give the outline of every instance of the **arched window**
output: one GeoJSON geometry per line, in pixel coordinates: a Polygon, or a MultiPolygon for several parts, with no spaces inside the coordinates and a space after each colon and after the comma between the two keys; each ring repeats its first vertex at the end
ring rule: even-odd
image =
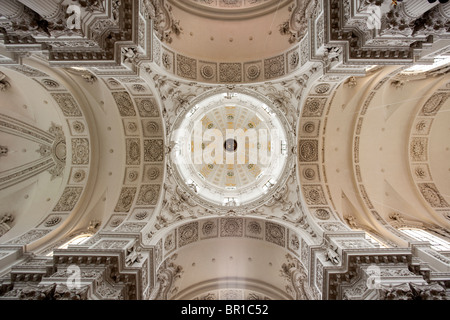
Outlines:
{"type": "MultiPolygon", "coordinates": [[[[73,238],[57,248],[60,249],[67,249],[69,245],[78,245],[82,244],[92,237],[92,234],[82,234],[74,237],[73,238]]],[[[49,256],[53,256],[53,251],[46,255],[49,256]]]]}
{"type": "Polygon", "coordinates": [[[64,249],[68,248],[69,245],[79,245],[85,242],[92,237],[92,234],[84,234],[76,236],[58,248],[60,249],[64,249]]]}
{"type": "Polygon", "coordinates": [[[406,69],[402,72],[403,74],[424,72],[441,67],[449,63],[450,63],[450,57],[444,55],[441,55],[434,57],[434,63],[432,64],[422,64],[418,63],[413,66],[406,69]]]}
{"type": "Polygon", "coordinates": [[[445,251],[450,250],[450,242],[447,241],[426,231],[421,229],[411,228],[401,228],[400,231],[401,231],[407,235],[419,241],[425,241],[430,243],[432,248],[439,251],[445,251]]]}

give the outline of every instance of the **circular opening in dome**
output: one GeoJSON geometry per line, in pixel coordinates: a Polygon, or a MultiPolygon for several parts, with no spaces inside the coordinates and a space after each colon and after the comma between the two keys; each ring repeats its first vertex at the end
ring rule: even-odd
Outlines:
{"type": "Polygon", "coordinates": [[[234,139],[227,139],[224,143],[224,149],[228,152],[235,152],[237,148],[237,141],[234,139]]]}
{"type": "Polygon", "coordinates": [[[235,210],[253,205],[264,204],[276,190],[278,186],[286,181],[293,158],[289,146],[293,143],[288,135],[289,125],[281,112],[273,108],[271,101],[256,92],[242,91],[215,90],[198,97],[191,102],[191,106],[177,116],[170,139],[173,146],[170,155],[174,170],[183,188],[199,203],[220,210],[226,211],[231,207],[235,210]]]}

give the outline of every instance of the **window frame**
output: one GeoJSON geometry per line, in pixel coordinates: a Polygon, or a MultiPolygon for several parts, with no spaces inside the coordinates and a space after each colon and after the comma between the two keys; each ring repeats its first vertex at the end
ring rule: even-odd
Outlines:
{"type": "Polygon", "coordinates": [[[429,231],[419,228],[405,227],[398,230],[404,233],[404,234],[417,241],[428,242],[431,248],[437,251],[450,251],[450,242],[444,238],[440,237],[429,231]]]}

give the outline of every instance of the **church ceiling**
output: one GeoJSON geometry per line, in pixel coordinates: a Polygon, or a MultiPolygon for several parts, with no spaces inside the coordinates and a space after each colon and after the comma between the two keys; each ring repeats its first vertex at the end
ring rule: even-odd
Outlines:
{"type": "Polygon", "coordinates": [[[448,37],[449,6],[406,1],[393,8],[389,1],[350,0],[346,1],[249,1],[201,0],[44,1],[38,6],[27,0],[0,3],[0,273],[0,298],[19,298],[30,295],[103,299],[335,299],[372,297],[366,281],[371,275],[370,264],[382,268],[387,282],[401,287],[383,287],[384,294],[417,296],[422,287],[401,286],[406,276],[416,286],[431,286],[448,297],[450,263],[447,252],[439,252],[401,232],[400,228],[420,228],[448,240],[450,225],[449,146],[448,139],[450,80],[446,61],[450,52],[448,37]],[[196,163],[195,146],[200,146],[200,154],[216,145],[211,140],[196,143],[196,120],[204,133],[214,129],[222,155],[212,161],[196,163]],[[246,155],[242,164],[218,162],[253,147],[276,154],[268,164],[255,163],[246,155]],[[277,131],[264,142],[225,137],[229,129],[277,131]],[[84,285],[77,293],[66,286],[71,266],[80,266],[84,285]],[[64,248],[60,247],[79,235],[90,239],[64,248]],[[24,260],[14,265],[12,257],[25,255],[24,260]]]}

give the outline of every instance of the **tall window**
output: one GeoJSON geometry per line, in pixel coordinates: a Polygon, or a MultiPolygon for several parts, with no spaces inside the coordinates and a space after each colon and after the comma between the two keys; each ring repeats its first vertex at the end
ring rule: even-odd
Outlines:
{"type": "MultiPolygon", "coordinates": [[[[82,234],[77,236],[76,236],[62,245],[57,248],[60,249],[67,249],[69,245],[78,245],[82,244],[92,237],[92,234],[82,234]]],[[[49,256],[53,256],[53,251],[46,255],[49,256]]]]}
{"type": "Polygon", "coordinates": [[[427,64],[425,65],[421,64],[417,64],[407,69],[403,70],[403,73],[416,73],[425,72],[436,68],[441,67],[449,63],[450,63],[450,57],[443,55],[439,55],[434,58],[434,63],[432,64],[427,64]]]}
{"type": "Polygon", "coordinates": [[[447,241],[426,231],[421,229],[409,228],[402,228],[399,230],[411,237],[419,241],[426,241],[430,243],[432,248],[439,251],[445,251],[450,250],[450,242],[447,241]]]}

